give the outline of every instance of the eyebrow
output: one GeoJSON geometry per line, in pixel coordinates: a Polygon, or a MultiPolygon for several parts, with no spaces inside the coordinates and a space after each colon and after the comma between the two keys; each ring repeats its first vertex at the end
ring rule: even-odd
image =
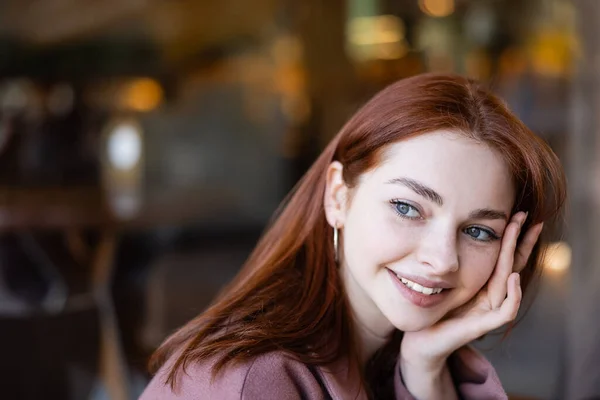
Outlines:
{"type": "Polygon", "coordinates": [[[408,178],[402,177],[392,179],[387,182],[389,184],[400,184],[409,188],[419,195],[426,198],[442,207],[443,203],[443,198],[436,191],[425,185],[415,180],[408,178]]]}
{"type": "MultiPolygon", "coordinates": [[[[395,178],[386,182],[389,184],[399,184],[407,187],[419,195],[426,198],[440,206],[443,206],[443,199],[441,195],[431,188],[415,180],[404,177],[399,178],[395,178]]],[[[506,221],[509,219],[507,214],[505,212],[492,209],[484,208],[472,211],[469,215],[469,219],[489,219],[487,220],[501,219],[506,221]]]]}
{"type": "Polygon", "coordinates": [[[469,217],[472,219],[487,219],[491,220],[496,219],[501,219],[507,221],[508,219],[507,214],[501,211],[490,209],[479,209],[470,213],[469,217]]]}

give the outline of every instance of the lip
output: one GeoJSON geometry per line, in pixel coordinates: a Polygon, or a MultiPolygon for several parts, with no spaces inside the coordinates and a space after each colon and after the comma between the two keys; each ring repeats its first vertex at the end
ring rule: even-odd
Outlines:
{"type": "Polygon", "coordinates": [[[435,288],[450,289],[453,287],[450,283],[443,281],[439,282],[432,281],[421,277],[405,274],[397,273],[393,272],[398,276],[419,284],[424,287],[435,288]]]}
{"type": "MultiPolygon", "coordinates": [[[[394,272],[388,269],[388,272],[392,281],[402,295],[409,301],[416,306],[423,308],[431,308],[445,301],[451,290],[443,290],[440,294],[428,295],[414,291],[406,286],[394,272]]],[[[414,282],[421,284],[421,282],[429,282],[426,280],[421,279],[420,281],[415,280],[414,282]]],[[[433,285],[427,287],[442,287],[433,285]]],[[[407,277],[406,276],[406,279],[413,280],[407,277]]]]}

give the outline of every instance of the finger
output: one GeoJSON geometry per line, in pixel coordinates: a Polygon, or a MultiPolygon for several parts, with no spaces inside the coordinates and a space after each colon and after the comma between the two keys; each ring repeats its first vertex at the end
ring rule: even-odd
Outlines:
{"type": "Polygon", "coordinates": [[[486,334],[514,320],[518,314],[522,299],[522,291],[520,283],[520,277],[518,273],[512,273],[509,277],[506,283],[507,291],[507,295],[499,309],[490,311],[482,319],[481,323],[471,335],[477,335],[473,340],[486,334]]]}
{"type": "Polygon", "coordinates": [[[493,273],[488,283],[488,295],[492,308],[496,308],[500,307],[505,299],[507,292],[507,280],[513,269],[515,252],[521,227],[526,217],[526,213],[520,212],[515,214],[505,231],[502,241],[500,253],[493,273]]]}
{"type": "Polygon", "coordinates": [[[501,318],[499,319],[497,328],[515,319],[518,313],[522,299],[522,289],[520,283],[520,275],[517,273],[512,273],[509,278],[507,285],[508,288],[507,293],[507,297],[504,301],[500,309],[501,318]]]}
{"type": "Polygon", "coordinates": [[[538,240],[540,235],[543,228],[543,222],[533,226],[528,230],[519,246],[518,247],[515,254],[514,266],[513,271],[515,272],[519,272],[525,267],[528,260],[535,245],[538,240]]]}

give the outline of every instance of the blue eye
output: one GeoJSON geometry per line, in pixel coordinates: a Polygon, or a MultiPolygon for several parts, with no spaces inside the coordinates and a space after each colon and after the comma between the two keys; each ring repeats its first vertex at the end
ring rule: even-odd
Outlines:
{"type": "Polygon", "coordinates": [[[480,241],[487,242],[497,240],[498,236],[493,233],[493,232],[486,229],[481,228],[477,227],[468,227],[463,231],[474,239],[480,241]]]}
{"type": "Polygon", "coordinates": [[[401,201],[393,200],[391,202],[394,207],[394,210],[398,213],[400,217],[410,219],[417,219],[421,218],[421,215],[417,208],[407,203],[401,201]]]}

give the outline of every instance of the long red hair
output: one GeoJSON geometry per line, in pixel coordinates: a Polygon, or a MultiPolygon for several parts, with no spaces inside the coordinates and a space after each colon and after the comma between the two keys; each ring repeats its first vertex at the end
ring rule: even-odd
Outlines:
{"type": "MultiPolygon", "coordinates": [[[[283,203],[272,222],[237,276],[206,311],[180,329],[166,340],[150,359],[151,370],[155,372],[172,356],[177,357],[169,370],[167,382],[174,386],[179,371],[191,363],[219,357],[212,372],[216,373],[229,363],[243,361],[274,350],[281,350],[302,362],[311,365],[329,364],[344,356],[357,360],[351,315],[334,257],[332,229],[326,221],[323,203],[327,168],[334,159],[344,164],[344,181],[352,188],[360,175],[377,165],[383,149],[389,144],[437,130],[454,130],[499,150],[511,170],[517,195],[513,211],[528,211],[529,215],[524,231],[532,224],[555,218],[561,209],[566,195],[564,174],[558,159],[548,146],[511,113],[504,103],[477,82],[455,75],[423,74],[396,82],[378,93],[356,113],[333,139],[283,203]]],[[[524,292],[540,269],[540,242],[536,246],[521,277],[524,292]]]]}

